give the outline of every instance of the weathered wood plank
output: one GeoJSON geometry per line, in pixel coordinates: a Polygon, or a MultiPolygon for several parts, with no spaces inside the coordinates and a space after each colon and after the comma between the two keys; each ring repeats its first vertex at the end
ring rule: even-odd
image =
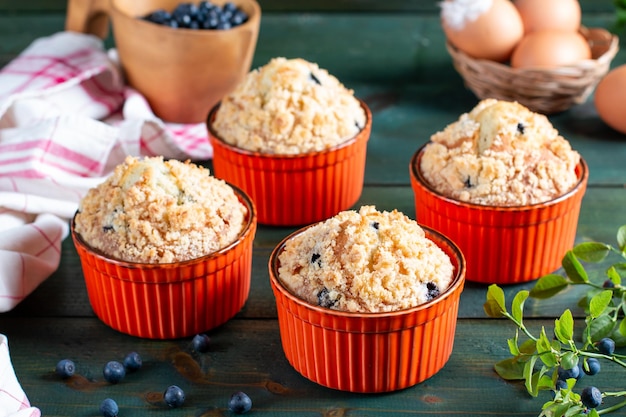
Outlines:
{"type": "MultiPolygon", "coordinates": [[[[509,357],[505,339],[514,335],[512,326],[501,320],[459,320],[453,353],[445,368],[428,380],[412,388],[384,395],[355,395],[330,390],[308,381],[291,368],[282,351],[276,320],[233,320],[211,333],[211,351],[202,355],[192,352],[189,339],[169,341],[148,341],[123,335],[107,328],[95,319],[42,319],[35,322],[24,319],[0,317],[0,329],[8,335],[13,363],[19,378],[32,404],[39,407],[45,416],[96,416],[100,402],[107,397],[115,398],[121,409],[120,415],[128,417],[167,412],[168,416],[227,416],[227,400],[234,391],[242,390],[250,395],[253,401],[253,414],[261,416],[433,416],[459,416],[514,415],[520,417],[536,416],[550,394],[544,392],[535,400],[527,394],[521,384],[502,381],[493,371],[494,362],[509,357]],[[110,360],[120,360],[131,351],[139,351],[144,361],[143,367],[116,385],[107,384],[101,375],[103,365],[110,360]],[[166,410],[160,401],[162,392],[171,384],[177,384],[186,391],[187,399],[183,408],[166,410]],[[56,361],[64,358],[73,359],[77,366],[77,376],[64,383],[53,374],[56,361]]],[[[611,371],[624,372],[606,365],[601,373],[593,377],[586,377],[585,384],[593,384],[603,390],[617,390],[611,371]]],[[[553,321],[528,321],[528,326],[536,332],[542,325],[551,330],[553,321]]],[[[611,415],[626,416],[625,410],[611,415]]]]}

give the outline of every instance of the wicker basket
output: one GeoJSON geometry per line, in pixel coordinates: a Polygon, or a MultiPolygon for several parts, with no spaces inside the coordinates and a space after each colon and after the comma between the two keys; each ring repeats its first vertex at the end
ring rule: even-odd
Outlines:
{"type": "Polygon", "coordinates": [[[583,28],[580,33],[588,40],[591,47],[592,59],[582,61],[576,65],[566,66],[550,69],[533,69],[513,68],[508,65],[492,61],[473,59],[457,49],[449,43],[446,44],[455,68],[462,76],[467,87],[480,99],[491,98],[518,102],[537,112],[548,114],[566,110],[574,105],[585,102],[603,76],[608,72],[611,62],[618,50],[618,37],[601,28],[583,28]]]}

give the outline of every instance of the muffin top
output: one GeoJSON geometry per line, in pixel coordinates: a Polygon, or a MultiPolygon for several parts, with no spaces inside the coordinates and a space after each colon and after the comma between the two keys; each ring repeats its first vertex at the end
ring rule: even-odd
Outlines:
{"type": "Polygon", "coordinates": [[[363,206],[358,211],[344,211],[325,221],[314,225],[288,240],[279,256],[279,279],[289,291],[311,304],[342,311],[355,312],[389,312],[417,306],[436,297],[447,289],[453,278],[454,268],[448,255],[426,236],[424,230],[415,222],[396,210],[379,212],[372,206],[363,206]]]}
{"type": "Polygon", "coordinates": [[[89,190],[82,200],[75,218],[75,229],[87,244],[110,257],[124,261],[146,263],[168,263],[188,260],[203,256],[225,247],[235,241],[243,229],[248,209],[241,203],[231,187],[223,181],[211,176],[209,170],[191,163],[174,160],[166,161],[161,157],[139,159],[128,156],[124,163],[117,166],[111,176],[98,186],[89,190]]]}
{"type": "Polygon", "coordinates": [[[366,115],[358,100],[354,96],[353,92],[342,85],[339,80],[317,65],[301,59],[288,59],[280,57],[273,59],[264,66],[250,72],[233,92],[224,97],[219,108],[216,112],[213,127],[222,140],[241,149],[268,154],[299,154],[325,150],[352,138],[365,126],[366,115]]]}
{"type": "Polygon", "coordinates": [[[470,203],[495,206],[521,206],[549,201],[570,191],[579,181],[575,170],[581,157],[551,124],[545,115],[535,113],[518,103],[485,98],[477,106],[441,131],[434,134],[424,150],[419,169],[432,187],[444,196],[470,203]]]}

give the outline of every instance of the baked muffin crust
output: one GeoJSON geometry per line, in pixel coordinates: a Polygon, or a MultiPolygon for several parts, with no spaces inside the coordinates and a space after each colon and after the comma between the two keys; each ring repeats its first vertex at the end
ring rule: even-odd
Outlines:
{"type": "Polygon", "coordinates": [[[372,206],[363,206],[358,211],[345,211],[323,222],[314,225],[287,241],[279,257],[279,279],[290,292],[312,304],[343,311],[356,312],[389,312],[417,306],[436,297],[447,289],[453,277],[454,268],[447,254],[426,236],[424,230],[415,222],[396,210],[389,212],[379,212],[372,206]]]}
{"type": "Polygon", "coordinates": [[[426,145],[421,160],[420,170],[430,185],[442,195],[465,202],[495,206],[520,206],[545,202],[565,194],[579,182],[575,171],[581,157],[551,124],[546,116],[531,111],[520,103],[486,99],[479,102],[477,106],[441,131],[432,135],[430,143],[426,145]]]}
{"type": "Polygon", "coordinates": [[[265,65],[250,72],[241,84],[223,99],[215,115],[213,127],[223,141],[242,149],[269,154],[296,154],[320,151],[330,148],[354,137],[365,125],[365,112],[351,90],[347,89],[339,80],[317,65],[300,58],[290,59],[280,57],[273,59],[265,65]]]}
{"type": "Polygon", "coordinates": [[[127,157],[102,184],[90,190],[82,200],[75,221],[75,229],[87,244],[111,257],[130,262],[153,263],[167,263],[183,261],[203,256],[220,249],[235,241],[244,226],[247,210],[227,183],[210,175],[209,170],[191,163],[174,160],[164,161],[163,157],[143,158],[127,157]]]}

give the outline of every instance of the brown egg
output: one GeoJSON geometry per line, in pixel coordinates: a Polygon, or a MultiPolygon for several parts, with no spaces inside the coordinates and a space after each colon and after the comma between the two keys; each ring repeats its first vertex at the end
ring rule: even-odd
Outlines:
{"type": "Polygon", "coordinates": [[[608,125],[621,133],[626,134],[626,106],[624,106],[624,97],[626,97],[626,64],[617,67],[608,72],[597,85],[594,97],[594,104],[601,119],[608,125]]]}
{"type": "Polygon", "coordinates": [[[508,60],[515,46],[523,36],[523,27],[521,17],[512,2],[508,0],[476,0],[472,2],[457,0],[448,0],[442,3],[442,26],[447,38],[450,43],[473,58],[503,62],[508,60]]]}
{"type": "Polygon", "coordinates": [[[518,10],[523,22],[525,33],[528,33],[540,30],[556,30],[577,31],[581,24],[581,7],[578,0],[515,0],[514,4],[518,10]]]}
{"type": "Polygon", "coordinates": [[[543,30],[530,33],[524,36],[515,49],[511,57],[511,66],[515,68],[552,68],[575,64],[583,60],[591,58],[591,50],[587,41],[582,35],[577,32],[548,30],[543,30]]]}

